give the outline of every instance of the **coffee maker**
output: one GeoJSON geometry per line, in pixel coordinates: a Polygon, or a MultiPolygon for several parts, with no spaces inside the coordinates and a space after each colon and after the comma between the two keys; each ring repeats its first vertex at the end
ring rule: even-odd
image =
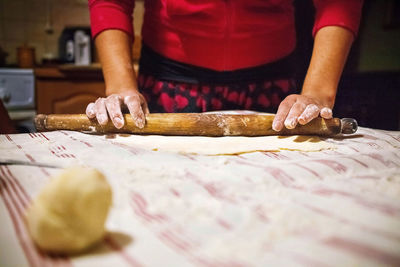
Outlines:
{"type": "Polygon", "coordinates": [[[87,65],[91,64],[92,60],[93,50],[93,41],[92,43],[90,28],[88,27],[66,27],[62,32],[59,41],[59,58],[62,63],[71,63],[77,65],[87,65]]]}

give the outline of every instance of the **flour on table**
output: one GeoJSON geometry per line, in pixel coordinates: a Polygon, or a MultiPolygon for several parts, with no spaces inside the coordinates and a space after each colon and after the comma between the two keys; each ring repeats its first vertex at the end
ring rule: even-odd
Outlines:
{"type": "Polygon", "coordinates": [[[149,150],[187,154],[218,155],[237,154],[259,151],[275,151],[286,150],[309,151],[319,151],[327,149],[334,149],[335,145],[324,141],[317,137],[313,136],[274,136],[252,137],[239,137],[235,136],[225,137],[209,137],[187,136],[165,136],[151,135],[147,136],[131,135],[117,135],[115,139],[110,139],[114,142],[130,146],[149,150]]]}
{"type": "MultiPolygon", "coordinates": [[[[251,137],[230,136],[220,137],[179,136],[165,136],[151,135],[147,136],[131,135],[118,135],[112,142],[119,143],[148,150],[188,154],[217,155],[230,155],[254,152],[259,151],[271,151],[290,150],[311,152],[337,148],[334,144],[328,143],[315,136],[273,136],[251,137]]],[[[270,113],[263,113],[247,110],[227,110],[221,111],[206,112],[209,114],[224,114],[241,115],[256,114],[275,115],[270,113]]]]}

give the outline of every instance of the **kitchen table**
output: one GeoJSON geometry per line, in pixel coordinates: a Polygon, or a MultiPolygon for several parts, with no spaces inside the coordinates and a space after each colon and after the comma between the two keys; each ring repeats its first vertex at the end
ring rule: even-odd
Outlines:
{"type": "Polygon", "coordinates": [[[113,136],[93,135],[69,131],[0,135],[0,184],[1,188],[0,213],[0,266],[7,266],[379,266],[400,266],[400,132],[361,128],[352,136],[329,138],[324,141],[336,144],[336,149],[316,152],[287,151],[273,152],[256,152],[237,155],[211,156],[153,151],[117,142],[113,136]],[[76,164],[95,167],[105,174],[113,189],[113,205],[106,225],[108,232],[103,242],[87,253],[71,257],[48,256],[35,248],[24,226],[24,210],[48,181],[63,168],[76,164]]]}

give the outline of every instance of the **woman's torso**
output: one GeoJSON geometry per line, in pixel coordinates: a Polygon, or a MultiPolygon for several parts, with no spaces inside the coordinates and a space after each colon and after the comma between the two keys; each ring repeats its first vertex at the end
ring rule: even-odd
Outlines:
{"type": "Polygon", "coordinates": [[[276,61],[288,55],[295,49],[295,38],[294,15],[292,0],[238,0],[234,1],[220,0],[146,0],[145,5],[145,12],[142,36],[144,43],[163,56],[180,62],[219,71],[226,71],[252,67],[276,61]]]}

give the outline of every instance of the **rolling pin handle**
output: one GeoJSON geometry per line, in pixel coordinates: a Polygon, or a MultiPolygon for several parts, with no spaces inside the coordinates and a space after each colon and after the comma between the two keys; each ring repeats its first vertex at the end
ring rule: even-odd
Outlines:
{"type": "Polygon", "coordinates": [[[42,131],[46,131],[46,121],[47,115],[42,114],[38,114],[35,118],[35,124],[36,130],[40,132],[42,131]]]}
{"type": "Polygon", "coordinates": [[[342,118],[341,121],[341,133],[344,134],[352,134],[356,132],[358,128],[358,124],[356,120],[351,118],[342,118]]]}

